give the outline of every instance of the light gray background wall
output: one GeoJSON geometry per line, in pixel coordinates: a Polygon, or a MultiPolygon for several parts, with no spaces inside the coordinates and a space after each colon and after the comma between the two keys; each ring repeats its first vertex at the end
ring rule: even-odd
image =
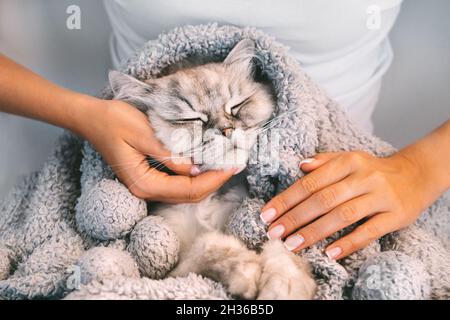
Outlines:
{"type": "MultiPolygon", "coordinates": [[[[108,47],[108,40],[110,29],[109,23],[101,0],[0,0],[0,52],[12,58],[52,81],[69,88],[89,94],[97,94],[104,84],[110,63],[108,47]],[[67,30],[66,25],[66,8],[73,3],[81,7],[81,30],[67,30]]],[[[61,129],[38,122],[0,113],[0,198],[12,187],[20,176],[37,169],[42,165],[61,129]]]]}
{"type": "MultiPolygon", "coordinates": [[[[450,21],[447,16],[450,11],[450,0],[406,0],[396,25],[391,35],[395,56],[394,63],[385,77],[378,108],[375,114],[376,133],[383,138],[400,147],[418,138],[450,117],[450,21]]],[[[109,25],[101,0],[0,0],[0,51],[54,82],[72,89],[95,95],[103,85],[110,62],[108,50],[109,25]],[[82,12],[82,30],[68,30],[65,26],[67,16],[65,12],[67,7],[72,4],[80,5],[82,12]]],[[[21,175],[26,174],[40,167],[45,159],[61,129],[38,122],[0,113],[0,197],[6,193],[21,175]]]]}

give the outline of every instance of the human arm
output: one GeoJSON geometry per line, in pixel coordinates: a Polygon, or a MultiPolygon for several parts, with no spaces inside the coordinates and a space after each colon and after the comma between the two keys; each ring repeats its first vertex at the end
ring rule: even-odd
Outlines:
{"type": "Polygon", "coordinates": [[[423,138],[387,158],[377,158],[365,152],[322,153],[300,164],[302,170],[309,173],[266,204],[261,213],[262,220],[270,224],[268,235],[272,238],[282,238],[289,249],[293,251],[299,251],[343,228],[362,220],[366,220],[352,232],[326,247],[326,252],[332,259],[340,259],[364,247],[373,241],[388,233],[401,229],[414,222],[425,209],[450,187],[450,119],[441,126],[423,138]]]}
{"type": "Polygon", "coordinates": [[[191,164],[184,164],[176,163],[170,159],[171,155],[154,136],[149,121],[146,116],[135,108],[123,102],[104,100],[75,92],[61,87],[47,80],[0,54],[0,111],[35,119],[68,129],[88,140],[101,153],[105,160],[113,169],[121,181],[129,187],[130,191],[140,198],[169,202],[187,202],[198,201],[217,189],[234,174],[234,170],[222,171],[209,171],[195,177],[191,176],[197,174],[196,167],[191,164]],[[150,167],[146,159],[147,154],[161,161],[172,170],[181,175],[169,175],[150,167]]]}

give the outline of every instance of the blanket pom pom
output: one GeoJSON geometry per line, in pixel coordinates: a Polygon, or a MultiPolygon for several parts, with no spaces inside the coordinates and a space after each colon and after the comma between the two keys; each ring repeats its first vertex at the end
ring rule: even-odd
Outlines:
{"type": "Polygon", "coordinates": [[[266,231],[267,227],[260,218],[261,209],[265,204],[263,200],[255,198],[251,199],[247,197],[239,208],[233,212],[227,225],[227,232],[243,241],[250,249],[259,249],[267,240],[266,231]]]}
{"type": "Polygon", "coordinates": [[[78,229],[92,237],[101,240],[110,240],[122,237],[129,233],[135,224],[147,215],[147,209],[146,202],[132,195],[128,189],[122,184],[114,180],[108,179],[103,179],[81,195],[78,201],[76,211],[76,218],[78,229]]]}
{"type": "Polygon", "coordinates": [[[353,298],[359,300],[409,300],[430,299],[430,295],[431,289],[428,275],[422,262],[397,251],[385,251],[376,256],[371,258],[364,263],[360,270],[358,279],[353,290],[353,298]]]}
{"type": "Polygon", "coordinates": [[[174,267],[178,260],[179,246],[179,242],[176,235],[164,221],[163,217],[157,216],[148,216],[137,224],[130,236],[130,242],[128,248],[129,252],[133,255],[138,264],[140,272],[145,276],[154,279],[159,279],[164,278],[167,273],[174,267]]]}
{"type": "Polygon", "coordinates": [[[103,247],[94,247],[83,254],[76,264],[80,269],[80,283],[85,285],[93,281],[102,281],[106,279],[114,279],[115,277],[122,276],[130,278],[139,278],[139,273],[137,265],[129,253],[115,248],[103,247]]]}

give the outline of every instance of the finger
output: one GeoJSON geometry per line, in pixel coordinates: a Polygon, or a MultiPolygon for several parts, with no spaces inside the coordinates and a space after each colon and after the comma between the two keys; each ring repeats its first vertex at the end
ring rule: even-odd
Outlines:
{"type": "Polygon", "coordinates": [[[178,174],[186,175],[190,175],[194,176],[200,173],[198,166],[192,164],[190,157],[184,157],[180,155],[173,154],[156,138],[153,130],[149,125],[146,129],[144,134],[143,134],[138,137],[133,137],[133,139],[137,139],[131,143],[130,143],[132,147],[141,152],[151,157],[161,163],[168,168],[174,172],[178,174]]]}
{"type": "Polygon", "coordinates": [[[329,152],[327,153],[321,153],[317,154],[312,158],[307,158],[301,161],[300,160],[299,166],[302,171],[307,172],[311,171],[316,169],[330,160],[342,154],[341,152],[329,152]]]}
{"type": "Polygon", "coordinates": [[[262,209],[261,218],[266,224],[270,223],[319,190],[343,179],[353,172],[351,170],[352,167],[346,162],[344,157],[337,157],[331,159],[323,165],[297,181],[287,189],[270,200],[262,209]]]}
{"type": "Polygon", "coordinates": [[[155,177],[164,173],[150,167],[144,155],[132,147],[130,149],[125,153],[119,155],[118,160],[123,159],[122,162],[126,160],[129,162],[125,167],[113,167],[114,172],[122,183],[127,186],[131,193],[144,200],[147,196],[147,186],[145,182],[155,178],[155,177]]]}
{"type": "Polygon", "coordinates": [[[342,180],[315,193],[298,205],[290,210],[273,222],[269,229],[268,234],[269,238],[278,238],[279,234],[273,234],[283,229],[282,238],[292,233],[292,232],[316,219],[326,213],[329,212],[341,204],[366,193],[370,191],[370,186],[368,182],[357,174],[353,174],[342,180]],[[273,231],[271,230],[277,226],[281,226],[273,231]]]}
{"type": "Polygon", "coordinates": [[[373,195],[365,194],[361,196],[344,203],[334,209],[329,213],[304,228],[299,230],[285,240],[285,246],[290,250],[296,252],[310,246],[318,241],[322,240],[330,236],[336,232],[358,221],[371,214],[379,212],[379,202],[373,195]]]}
{"type": "Polygon", "coordinates": [[[141,189],[145,190],[145,199],[156,201],[162,201],[168,203],[197,202],[203,199],[211,193],[219,189],[225,182],[231,178],[236,171],[236,169],[221,171],[212,170],[201,174],[195,177],[179,176],[171,176],[158,171],[151,173],[146,179],[141,182],[141,189]]]}
{"type": "Polygon", "coordinates": [[[390,213],[385,212],[383,213],[377,214],[349,234],[338,240],[326,248],[325,252],[329,258],[338,260],[345,257],[358,250],[362,249],[372,242],[387,234],[396,230],[394,222],[390,213]]]}

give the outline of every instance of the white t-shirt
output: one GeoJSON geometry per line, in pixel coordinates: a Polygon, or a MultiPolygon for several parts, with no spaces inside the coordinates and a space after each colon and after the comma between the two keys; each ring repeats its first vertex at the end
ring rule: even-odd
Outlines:
{"type": "Polygon", "coordinates": [[[224,1],[202,0],[105,0],[104,4],[111,22],[113,32],[110,44],[113,63],[115,67],[141,47],[144,43],[155,38],[161,33],[177,26],[215,22],[240,26],[254,26],[273,36],[280,42],[290,47],[290,54],[300,62],[306,72],[340,104],[356,122],[368,131],[372,131],[371,116],[377,102],[381,83],[381,78],[391,63],[393,54],[387,36],[398,14],[402,0],[230,0],[224,1]]]}

